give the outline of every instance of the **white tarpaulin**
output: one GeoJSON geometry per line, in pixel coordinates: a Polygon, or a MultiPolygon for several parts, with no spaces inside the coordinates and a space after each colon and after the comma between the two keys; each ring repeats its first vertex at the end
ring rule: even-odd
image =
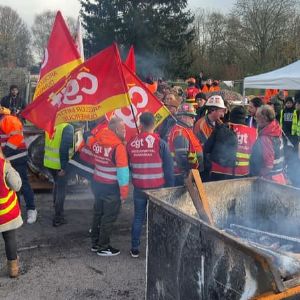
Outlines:
{"type": "Polygon", "coordinates": [[[300,59],[298,61],[276,70],[266,73],[255,76],[246,77],[244,80],[244,89],[249,88],[272,89],[300,90],[300,59]]]}

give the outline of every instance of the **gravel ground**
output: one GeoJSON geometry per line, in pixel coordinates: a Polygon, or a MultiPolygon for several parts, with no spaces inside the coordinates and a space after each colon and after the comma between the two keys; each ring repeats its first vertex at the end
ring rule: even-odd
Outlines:
{"type": "Polygon", "coordinates": [[[37,223],[32,225],[24,224],[18,231],[18,245],[21,268],[21,276],[17,279],[9,279],[6,274],[6,264],[3,239],[0,239],[0,299],[9,299],[13,300],[24,299],[140,299],[145,299],[145,240],[143,236],[140,259],[132,259],[129,254],[130,244],[130,226],[133,214],[133,202],[131,196],[123,206],[111,238],[111,245],[121,250],[121,255],[114,257],[100,257],[90,251],[91,244],[88,232],[91,223],[92,215],[93,197],[88,187],[73,187],[69,189],[65,205],[65,212],[68,224],[56,228],[52,227],[53,208],[52,203],[52,196],[50,192],[36,194],[36,202],[39,215],[37,223]]]}

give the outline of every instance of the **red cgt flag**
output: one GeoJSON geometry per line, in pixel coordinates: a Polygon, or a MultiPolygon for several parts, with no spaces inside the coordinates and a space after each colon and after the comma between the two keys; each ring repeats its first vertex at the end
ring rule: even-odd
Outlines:
{"type": "Polygon", "coordinates": [[[114,115],[122,119],[126,126],[126,141],[130,140],[133,136],[137,134],[135,119],[138,121],[139,116],[144,112],[148,111],[153,113],[155,116],[156,126],[160,125],[163,120],[170,114],[169,110],[165,107],[161,101],[154,96],[140,79],[123,63],[122,66],[124,77],[128,88],[128,92],[131,99],[131,106],[124,107],[118,109],[113,112],[106,114],[108,120],[114,115]],[[135,117],[133,116],[132,110],[133,110],[135,117]]]}
{"type": "Polygon", "coordinates": [[[64,20],[60,11],[58,11],[53,25],[52,31],[49,37],[47,48],[45,50],[44,60],[41,66],[40,74],[39,76],[40,78],[36,88],[35,93],[33,98],[34,100],[55,84],[62,78],[68,74],[72,70],[76,67],[82,63],[80,56],[76,47],[74,41],[64,20]]]}
{"type": "Polygon", "coordinates": [[[38,127],[45,130],[51,135],[55,125],[66,122],[89,121],[98,119],[106,113],[115,109],[129,105],[130,101],[128,95],[128,90],[123,77],[121,62],[118,50],[116,45],[112,45],[91,58],[79,66],[70,73],[68,77],[63,78],[34,101],[21,113],[23,117],[38,127]]]}
{"type": "Polygon", "coordinates": [[[136,64],[135,57],[134,48],[135,47],[131,46],[127,57],[125,63],[128,68],[134,73],[136,73],[136,64]]]}

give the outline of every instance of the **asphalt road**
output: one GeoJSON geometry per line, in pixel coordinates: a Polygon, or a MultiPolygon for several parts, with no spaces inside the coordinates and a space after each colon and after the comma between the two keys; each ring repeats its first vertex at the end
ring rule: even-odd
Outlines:
{"type": "MultiPolygon", "coordinates": [[[[129,254],[130,246],[130,227],[133,214],[133,202],[131,196],[122,208],[111,238],[111,245],[121,250],[121,255],[114,257],[100,257],[90,251],[91,244],[88,232],[92,218],[93,197],[88,187],[78,187],[74,186],[69,189],[65,204],[65,212],[68,224],[55,228],[52,225],[53,210],[52,203],[52,196],[50,192],[36,194],[36,202],[39,215],[37,223],[32,225],[24,224],[18,231],[18,245],[21,268],[21,276],[17,279],[9,279],[6,274],[6,262],[3,241],[0,237],[0,299],[9,299],[13,300],[24,299],[104,299],[145,299],[145,240],[143,236],[140,259],[132,259],[129,254]]],[[[22,209],[24,212],[24,203],[22,202],[22,209]]]]}

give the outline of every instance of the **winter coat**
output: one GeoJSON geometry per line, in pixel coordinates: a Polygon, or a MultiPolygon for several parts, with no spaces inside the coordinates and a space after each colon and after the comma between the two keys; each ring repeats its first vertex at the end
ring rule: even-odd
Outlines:
{"type": "Polygon", "coordinates": [[[267,179],[269,179],[282,184],[286,183],[283,173],[283,166],[284,162],[283,149],[282,132],[279,123],[275,120],[274,120],[265,127],[259,131],[257,140],[253,148],[251,157],[250,162],[250,171],[251,175],[256,176],[261,176],[267,179]]]}

